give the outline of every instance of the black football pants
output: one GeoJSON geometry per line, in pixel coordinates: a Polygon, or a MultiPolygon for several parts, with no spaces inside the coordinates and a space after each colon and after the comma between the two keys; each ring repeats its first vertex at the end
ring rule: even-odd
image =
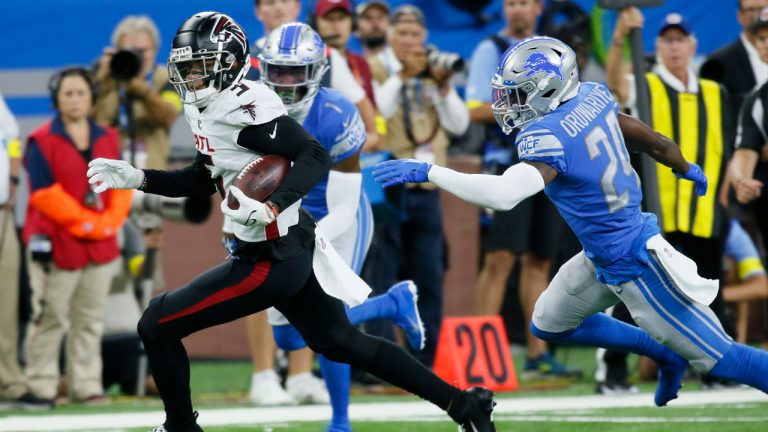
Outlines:
{"type": "Polygon", "coordinates": [[[414,358],[395,345],[383,339],[364,334],[350,324],[342,302],[326,294],[319,285],[312,270],[312,250],[308,249],[299,255],[279,262],[264,261],[255,263],[239,259],[230,259],[202,274],[187,285],[153,298],[141,319],[138,326],[167,415],[166,425],[171,431],[182,430],[194,423],[189,384],[190,376],[189,361],[181,339],[194,332],[243,317],[273,306],[280,310],[298,330],[311,349],[333,361],[348,363],[432,402],[444,410],[463,402],[460,390],[441,380],[414,358]]]}

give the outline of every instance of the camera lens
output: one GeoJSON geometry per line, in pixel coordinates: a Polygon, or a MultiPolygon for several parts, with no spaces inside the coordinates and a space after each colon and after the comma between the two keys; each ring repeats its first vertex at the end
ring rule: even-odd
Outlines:
{"type": "Polygon", "coordinates": [[[112,77],[118,80],[129,80],[137,76],[141,68],[141,52],[136,50],[120,50],[113,55],[110,64],[110,70],[112,77]]]}

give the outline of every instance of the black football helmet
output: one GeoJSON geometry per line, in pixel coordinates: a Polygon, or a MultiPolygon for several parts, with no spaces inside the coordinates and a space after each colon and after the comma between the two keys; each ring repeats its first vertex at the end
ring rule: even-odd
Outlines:
{"type": "Polygon", "coordinates": [[[181,97],[183,102],[199,107],[205,107],[222,91],[240,82],[246,74],[250,66],[249,47],[247,36],[240,26],[229,16],[216,12],[200,12],[187,19],[177,31],[173,40],[171,53],[168,61],[169,79],[181,97]]]}

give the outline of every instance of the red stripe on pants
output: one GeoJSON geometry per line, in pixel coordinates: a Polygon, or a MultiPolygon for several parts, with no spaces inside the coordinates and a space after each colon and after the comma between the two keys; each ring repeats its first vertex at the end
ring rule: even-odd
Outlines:
{"type": "Polygon", "coordinates": [[[186,316],[190,315],[214,305],[248,293],[259,287],[264,281],[269,273],[271,264],[269,261],[263,261],[256,264],[252,271],[248,276],[238,283],[224,288],[207,297],[195,304],[178,312],[160,319],[158,323],[165,323],[186,316]]]}

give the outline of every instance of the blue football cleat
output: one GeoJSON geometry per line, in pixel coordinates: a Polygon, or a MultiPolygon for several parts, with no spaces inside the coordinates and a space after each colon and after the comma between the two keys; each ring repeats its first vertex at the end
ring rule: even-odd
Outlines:
{"type": "Polygon", "coordinates": [[[687,369],[688,365],[688,361],[675,353],[674,359],[662,361],[657,361],[659,373],[659,380],[655,394],[654,400],[656,405],[660,407],[666,405],[670,401],[677,398],[679,389],[682,387],[682,380],[687,369]]]}
{"type": "Polygon", "coordinates": [[[426,341],[425,328],[418,311],[417,304],[418,297],[417,288],[414,282],[410,280],[405,280],[394,285],[389,289],[387,294],[394,299],[397,305],[397,312],[391,320],[405,331],[406,337],[411,348],[417,351],[422,350],[425,346],[426,341]]]}

